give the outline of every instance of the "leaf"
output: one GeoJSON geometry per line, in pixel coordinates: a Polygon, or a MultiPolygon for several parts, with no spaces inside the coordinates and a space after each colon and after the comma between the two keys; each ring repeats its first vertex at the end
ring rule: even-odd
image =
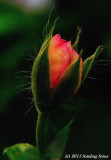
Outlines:
{"type": "Polygon", "coordinates": [[[17,144],[12,146],[5,149],[4,152],[9,158],[11,160],[41,160],[38,153],[37,149],[33,146],[27,143],[19,143],[21,144],[17,144]]]}
{"type": "Polygon", "coordinates": [[[98,47],[93,55],[92,55],[85,60],[83,64],[83,78],[82,82],[84,82],[84,81],[90,70],[91,70],[95,63],[98,56],[101,52],[103,50],[103,46],[98,46],[98,47]]]}
{"type": "Polygon", "coordinates": [[[47,155],[45,155],[51,159],[55,159],[63,157],[62,156],[67,142],[70,129],[71,125],[73,121],[72,119],[64,128],[60,130],[60,131],[56,136],[56,137],[53,141],[49,146],[47,150],[47,155]]]}
{"type": "Polygon", "coordinates": [[[52,106],[56,106],[62,103],[71,96],[74,92],[77,86],[79,78],[80,61],[81,57],[81,56],[80,56],[77,62],[71,64],[65,71],[62,75],[61,78],[61,80],[58,86],[56,87],[54,92],[52,96],[51,103],[50,105],[52,106]]]}

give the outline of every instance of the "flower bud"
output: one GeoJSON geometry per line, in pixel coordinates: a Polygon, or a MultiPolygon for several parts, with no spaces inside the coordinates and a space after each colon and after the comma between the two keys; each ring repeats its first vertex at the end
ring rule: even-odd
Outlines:
{"type": "Polygon", "coordinates": [[[46,40],[43,45],[34,63],[32,71],[32,90],[34,98],[34,101],[36,106],[39,111],[44,111],[51,107],[54,107],[54,105],[58,105],[71,95],[74,93],[76,93],[81,83],[82,73],[82,58],[79,58],[79,56],[77,52],[73,49],[71,45],[71,41],[67,42],[61,38],[59,34],[58,34],[53,37],[46,40]],[[68,94],[64,94],[64,90],[66,93],[68,94]]]}
{"type": "Polygon", "coordinates": [[[76,93],[78,90],[81,84],[82,78],[83,77],[83,81],[85,79],[88,73],[92,67],[95,61],[95,59],[101,51],[101,47],[99,46],[94,54],[85,60],[83,64],[82,60],[81,55],[77,55],[79,54],[73,48],[71,44],[71,41],[67,41],[61,38],[60,34],[58,34],[53,37],[52,38],[52,34],[51,33],[43,44],[35,61],[32,70],[32,90],[34,98],[34,102],[36,107],[38,111],[42,112],[46,112],[56,107],[62,103],[72,95],[76,93]]]}
{"type": "MultiPolygon", "coordinates": [[[[60,35],[58,34],[54,36],[51,41],[49,48],[49,55],[50,71],[50,78],[51,82],[50,84],[51,88],[54,88],[58,86],[62,78],[62,77],[67,69],[69,68],[71,64],[76,63],[79,58],[79,56],[77,52],[73,49],[71,45],[71,41],[67,42],[66,41],[66,40],[61,39],[60,35]]],[[[79,68],[80,66],[79,77],[78,82],[75,88],[74,92],[78,92],[77,91],[80,85],[82,76],[82,58],[80,64],[79,68]]]]}

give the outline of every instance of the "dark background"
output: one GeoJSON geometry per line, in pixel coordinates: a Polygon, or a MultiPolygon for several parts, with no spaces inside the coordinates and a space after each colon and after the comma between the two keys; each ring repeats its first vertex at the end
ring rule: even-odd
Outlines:
{"type": "MultiPolygon", "coordinates": [[[[51,24],[58,15],[59,19],[55,27],[54,34],[60,33],[63,39],[74,41],[77,33],[77,26],[81,26],[82,33],[79,45],[79,50],[83,47],[83,60],[94,52],[99,45],[104,45],[104,49],[99,57],[95,66],[88,76],[78,93],[81,98],[81,103],[87,106],[85,113],[74,123],[65,152],[70,153],[108,154],[110,154],[111,144],[111,72],[111,0],[70,0],[66,1],[62,0],[55,0],[55,7],[51,15],[51,24]]],[[[43,31],[44,27],[47,22],[49,13],[51,7],[49,8],[29,10],[12,3],[1,1],[0,4],[0,155],[1,159],[5,160],[8,158],[3,155],[3,149],[17,143],[26,142],[35,145],[35,132],[37,116],[37,113],[32,100],[32,94],[30,88],[30,78],[33,62],[38,52],[43,41],[43,31]]]]}

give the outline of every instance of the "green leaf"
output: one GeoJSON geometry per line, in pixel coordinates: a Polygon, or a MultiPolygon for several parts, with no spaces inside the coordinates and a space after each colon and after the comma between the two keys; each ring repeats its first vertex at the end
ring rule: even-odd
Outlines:
{"type": "Polygon", "coordinates": [[[84,82],[84,81],[90,70],[91,70],[95,63],[98,56],[101,52],[103,50],[103,46],[98,46],[98,47],[93,55],[92,55],[85,60],[83,64],[83,78],[82,82],[84,82]]]}
{"type": "Polygon", "coordinates": [[[71,125],[73,121],[72,119],[65,127],[60,130],[60,131],[56,136],[56,137],[49,146],[47,150],[47,155],[45,155],[51,159],[55,159],[63,157],[62,156],[67,142],[70,129],[71,125]]]}
{"type": "Polygon", "coordinates": [[[33,146],[27,143],[20,143],[22,144],[17,144],[12,146],[5,149],[4,152],[9,158],[11,160],[40,160],[40,159],[37,149],[33,146]]]}
{"type": "Polygon", "coordinates": [[[52,96],[51,103],[50,105],[52,106],[56,106],[62,103],[72,95],[73,95],[74,92],[77,86],[79,78],[80,61],[81,57],[81,56],[80,56],[77,62],[73,63],[66,69],[61,78],[61,80],[58,86],[56,87],[54,92],[52,96]]]}

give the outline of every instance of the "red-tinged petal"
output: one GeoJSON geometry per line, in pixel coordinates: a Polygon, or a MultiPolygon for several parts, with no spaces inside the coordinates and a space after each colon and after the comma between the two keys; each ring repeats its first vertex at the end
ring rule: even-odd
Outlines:
{"type": "Polygon", "coordinates": [[[50,70],[51,86],[51,88],[55,87],[59,83],[61,74],[64,72],[71,62],[71,54],[70,50],[67,45],[67,42],[65,40],[61,39],[60,35],[58,33],[57,35],[53,37],[51,43],[49,47],[49,56],[50,70]]]}
{"type": "Polygon", "coordinates": [[[71,54],[71,63],[76,62],[78,60],[79,56],[77,52],[72,48],[71,41],[68,41],[67,44],[68,48],[69,47],[71,54]]]}
{"type": "Polygon", "coordinates": [[[73,49],[71,45],[71,41],[68,41],[67,44],[68,48],[69,47],[71,53],[73,50],[73,49]]]}
{"type": "Polygon", "coordinates": [[[73,63],[77,61],[79,57],[78,53],[73,49],[72,54],[71,64],[72,63],[73,63]]]}
{"type": "Polygon", "coordinates": [[[53,38],[52,37],[51,44],[50,43],[51,47],[57,47],[58,45],[62,45],[60,44],[66,42],[66,40],[61,39],[61,38],[60,34],[56,34],[53,38]]]}

